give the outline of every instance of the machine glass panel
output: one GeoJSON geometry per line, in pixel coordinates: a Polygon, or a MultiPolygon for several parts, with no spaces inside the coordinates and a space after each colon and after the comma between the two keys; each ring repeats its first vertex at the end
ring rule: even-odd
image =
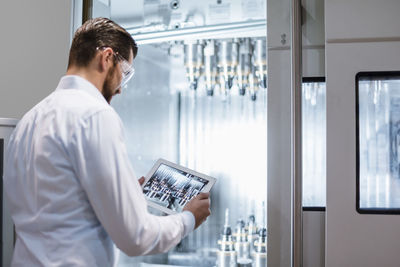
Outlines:
{"type": "Polygon", "coordinates": [[[303,78],[302,93],[302,149],[303,161],[302,165],[303,181],[303,207],[308,208],[322,208],[326,206],[326,86],[324,77],[314,77],[312,78],[303,78]]]}
{"type": "Polygon", "coordinates": [[[356,109],[357,167],[357,210],[361,213],[395,213],[400,214],[400,72],[363,72],[356,75],[356,95],[357,105],[356,109]]]}

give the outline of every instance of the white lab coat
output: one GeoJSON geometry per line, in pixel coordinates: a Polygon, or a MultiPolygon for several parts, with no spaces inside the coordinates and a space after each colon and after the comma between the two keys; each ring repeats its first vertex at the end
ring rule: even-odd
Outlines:
{"type": "Polygon", "coordinates": [[[164,252],[175,246],[180,240],[194,228],[194,216],[189,212],[163,217],[151,215],[147,211],[147,205],[140,186],[130,164],[124,139],[122,122],[117,114],[93,84],[78,76],[65,76],[61,80],[56,90],[27,113],[18,124],[10,139],[6,155],[4,179],[4,185],[17,235],[12,266],[111,266],[116,264],[118,254],[113,244],[130,256],[164,252]]]}

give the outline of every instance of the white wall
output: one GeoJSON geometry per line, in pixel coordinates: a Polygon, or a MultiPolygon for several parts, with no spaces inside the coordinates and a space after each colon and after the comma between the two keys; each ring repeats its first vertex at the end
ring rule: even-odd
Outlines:
{"type": "Polygon", "coordinates": [[[65,73],[67,65],[69,45],[70,45],[72,0],[2,0],[0,6],[0,24],[1,34],[0,49],[2,57],[0,62],[0,117],[8,117],[19,118],[37,103],[55,89],[61,76],[65,73]]]}
{"type": "MultiPolygon", "coordinates": [[[[0,4],[0,30],[1,34],[0,49],[1,53],[0,70],[0,118],[5,117],[18,119],[38,102],[54,90],[60,78],[66,71],[71,32],[71,13],[74,0],[34,0],[3,0],[0,4]]],[[[3,258],[2,266],[9,266],[11,261],[13,241],[13,229],[11,221],[7,214],[5,206],[3,221],[3,258]]]]}
{"type": "Polygon", "coordinates": [[[400,2],[397,0],[335,0],[333,1],[326,1],[326,18],[325,22],[326,26],[326,37],[328,42],[337,39],[342,39],[374,38],[377,37],[383,38],[400,37],[400,32],[399,22],[400,2]]]}

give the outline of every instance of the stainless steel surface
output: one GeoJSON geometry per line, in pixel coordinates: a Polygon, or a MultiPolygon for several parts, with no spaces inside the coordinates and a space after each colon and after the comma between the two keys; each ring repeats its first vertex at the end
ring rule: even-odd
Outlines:
{"type": "Polygon", "coordinates": [[[203,253],[203,251],[199,252],[179,252],[173,251],[168,254],[168,264],[170,264],[178,266],[192,266],[190,267],[196,266],[201,267],[205,266],[206,267],[210,266],[211,267],[215,267],[216,263],[217,254],[217,250],[214,250],[208,249],[208,253],[203,253]]]}
{"type": "Polygon", "coordinates": [[[108,1],[100,0],[111,4],[111,18],[119,23],[126,28],[141,28],[149,26],[162,26],[163,30],[199,26],[231,23],[244,21],[265,19],[265,10],[266,0],[244,0],[226,1],[204,0],[200,1],[186,0],[126,0],[116,0],[108,1]]]}
{"type": "Polygon", "coordinates": [[[218,251],[217,254],[217,258],[216,267],[237,267],[237,256],[236,251],[218,251]]]}
{"type": "Polygon", "coordinates": [[[235,241],[235,251],[237,252],[238,260],[243,259],[250,259],[250,243],[247,241],[241,242],[237,241],[236,243],[235,241]]]}
{"type": "Polygon", "coordinates": [[[247,258],[242,258],[244,259],[238,259],[238,261],[237,266],[240,267],[252,267],[252,260],[247,258]]]}
{"type": "Polygon", "coordinates": [[[267,267],[267,253],[255,253],[254,256],[253,262],[253,266],[251,267],[267,267]]]}
{"type": "Polygon", "coordinates": [[[225,209],[230,208],[230,220],[234,222],[243,216],[247,217],[250,214],[255,214],[257,220],[261,220],[262,216],[261,211],[262,207],[261,203],[265,200],[266,181],[265,177],[266,171],[265,161],[266,157],[266,124],[264,120],[266,116],[265,94],[260,94],[259,101],[252,102],[237,95],[232,95],[229,100],[222,102],[220,95],[212,98],[205,96],[198,96],[194,99],[187,91],[182,92],[181,104],[180,164],[217,177],[218,181],[211,192],[212,206],[212,214],[203,227],[196,230],[182,245],[195,250],[204,247],[216,247],[220,232],[223,227],[225,209]],[[257,185],[256,189],[251,185],[257,185]],[[231,149],[232,145],[236,149],[231,149]],[[247,161],[251,158],[251,162],[247,161]]]}
{"type": "Polygon", "coordinates": [[[248,237],[248,241],[250,245],[250,254],[251,256],[253,252],[254,254],[255,248],[254,244],[258,237],[255,233],[254,235],[249,235],[248,237]]]}
{"type": "Polygon", "coordinates": [[[291,85],[291,168],[291,186],[292,190],[291,203],[291,208],[292,212],[291,217],[291,226],[292,230],[291,241],[291,267],[298,267],[302,266],[302,151],[302,138],[301,105],[302,67],[302,51],[301,8],[301,0],[292,0],[291,3],[291,85]]]}

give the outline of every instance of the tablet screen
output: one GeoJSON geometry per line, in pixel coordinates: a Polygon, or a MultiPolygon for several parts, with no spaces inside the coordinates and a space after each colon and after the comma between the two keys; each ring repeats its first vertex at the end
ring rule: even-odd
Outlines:
{"type": "Polygon", "coordinates": [[[203,188],[207,185],[209,181],[183,171],[161,163],[160,165],[143,187],[143,192],[148,200],[162,206],[177,212],[181,212],[184,206],[195,196],[200,193],[203,188]]]}

